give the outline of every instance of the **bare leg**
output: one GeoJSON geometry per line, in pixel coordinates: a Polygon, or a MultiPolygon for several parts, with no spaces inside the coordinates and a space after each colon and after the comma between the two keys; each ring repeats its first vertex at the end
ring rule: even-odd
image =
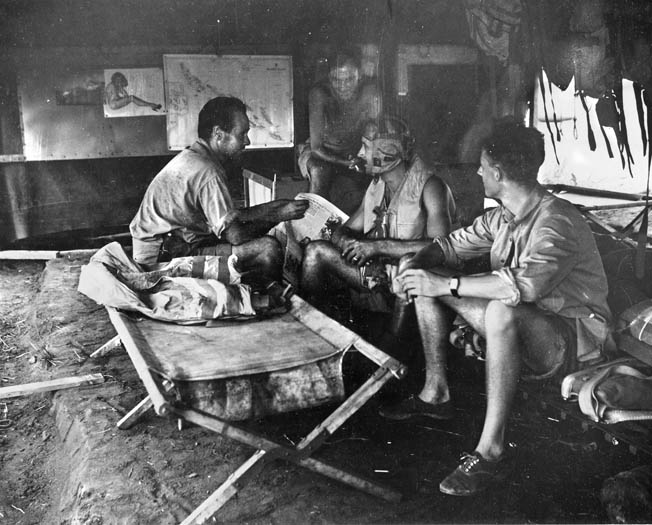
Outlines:
{"type": "Polygon", "coordinates": [[[282,270],[283,256],[282,249],[279,242],[274,238],[269,236],[265,236],[233,247],[233,253],[239,258],[235,268],[243,274],[243,278],[248,281],[253,280],[259,280],[265,283],[282,280],[282,270]]]}
{"type": "Polygon", "coordinates": [[[575,336],[566,323],[558,317],[544,313],[533,305],[507,306],[498,301],[493,301],[488,304],[486,312],[487,342],[486,372],[487,388],[487,408],[483,430],[476,449],[487,459],[499,458],[505,447],[505,431],[511,408],[520,377],[521,364],[525,363],[536,374],[545,374],[555,370],[564,363],[566,352],[574,346],[572,342],[575,336]]]}
{"type": "Polygon", "coordinates": [[[498,459],[504,451],[505,431],[515,393],[518,385],[521,359],[519,351],[519,347],[516,310],[498,301],[492,301],[487,305],[485,326],[487,332],[486,373],[487,405],[482,433],[476,449],[485,459],[498,459]]]}
{"type": "MultiPolygon", "coordinates": [[[[508,306],[499,301],[485,301],[483,331],[487,341],[486,360],[486,377],[487,405],[482,433],[475,450],[478,454],[466,456],[460,466],[440,483],[440,490],[447,494],[462,496],[474,494],[505,478],[510,470],[509,461],[500,461],[505,451],[505,434],[512,404],[520,376],[521,360],[525,361],[535,372],[542,374],[556,370],[564,361],[564,356],[574,335],[564,321],[553,315],[546,314],[533,305],[508,306]]],[[[479,329],[477,315],[469,315],[471,325],[479,329]]],[[[479,312],[477,307],[469,313],[479,312]]],[[[482,306],[476,298],[477,306],[482,306]]]]}
{"type": "Polygon", "coordinates": [[[424,385],[419,395],[420,400],[433,404],[439,404],[450,400],[450,395],[446,372],[446,352],[453,319],[453,312],[440,302],[435,299],[419,296],[414,300],[419,328],[423,344],[426,372],[424,385]]]}
{"type": "Polygon", "coordinates": [[[335,173],[335,168],[332,164],[312,158],[308,160],[307,167],[309,175],[310,186],[309,190],[311,193],[315,193],[329,200],[331,186],[335,173]]]}
{"type": "Polygon", "coordinates": [[[342,258],[338,249],[331,242],[321,241],[316,241],[308,244],[305,249],[301,277],[301,289],[306,295],[306,299],[311,296],[321,296],[325,291],[328,277],[333,276],[338,278],[350,287],[362,291],[359,269],[355,266],[349,264],[342,258]]]}
{"type": "MultiPolygon", "coordinates": [[[[484,336],[484,312],[487,301],[478,299],[458,299],[450,297],[432,298],[417,296],[415,302],[419,329],[423,343],[426,371],[424,386],[419,395],[420,400],[433,404],[439,404],[450,400],[450,395],[446,372],[446,353],[449,343],[449,338],[456,312],[461,314],[472,325],[476,325],[484,336]]],[[[445,275],[452,274],[451,270],[444,268],[430,270],[445,275]]]]}
{"type": "Polygon", "coordinates": [[[538,373],[544,373],[553,369],[563,361],[568,342],[568,327],[554,316],[545,314],[537,308],[530,305],[508,306],[499,301],[489,301],[481,299],[455,299],[447,297],[439,299],[454,309],[479,333],[485,338],[487,343],[486,364],[487,409],[482,433],[476,449],[485,459],[496,459],[504,452],[505,431],[520,376],[521,362],[525,361],[532,370],[538,373]]]}

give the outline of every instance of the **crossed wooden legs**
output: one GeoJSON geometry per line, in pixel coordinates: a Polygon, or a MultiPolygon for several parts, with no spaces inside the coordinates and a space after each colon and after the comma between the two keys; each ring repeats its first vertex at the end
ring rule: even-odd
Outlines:
{"type": "MultiPolygon", "coordinates": [[[[232,497],[260,472],[264,465],[276,459],[284,459],[323,475],[388,501],[395,502],[401,499],[400,493],[311,457],[311,454],[374,395],[380,390],[385,383],[394,377],[400,377],[404,371],[401,367],[395,368],[391,363],[387,366],[382,366],[331,414],[294,447],[289,447],[256,434],[214,416],[208,416],[191,409],[180,408],[172,406],[169,414],[240,442],[256,449],[255,453],[227,478],[221,486],[212,494],[183,521],[182,525],[205,523],[209,519],[232,497]]],[[[127,429],[134,425],[153,405],[148,395],[117,423],[118,428],[127,429]]],[[[100,348],[111,350],[119,346],[120,340],[117,336],[100,348]]],[[[163,390],[170,391],[174,385],[166,380],[163,384],[163,390]]],[[[97,350],[95,355],[104,355],[109,352],[101,353],[97,350]]]]}

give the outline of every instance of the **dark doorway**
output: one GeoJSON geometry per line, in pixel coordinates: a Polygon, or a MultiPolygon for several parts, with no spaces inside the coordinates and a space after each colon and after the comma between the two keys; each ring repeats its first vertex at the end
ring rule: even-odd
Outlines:
{"type": "Polygon", "coordinates": [[[424,160],[430,164],[439,163],[458,163],[458,146],[465,132],[473,122],[477,109],[480,90],[479,86],[478,67],[474,65],[421,65],[409,67],[408,116],[411,129],[416,139],[417,149],[424,160]]]}

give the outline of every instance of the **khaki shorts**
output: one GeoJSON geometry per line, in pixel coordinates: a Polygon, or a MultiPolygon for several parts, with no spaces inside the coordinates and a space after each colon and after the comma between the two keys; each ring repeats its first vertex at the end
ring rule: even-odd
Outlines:
{"type": "Polygon", "coordinates": [[[161,262],[167,262],[174,258],[198,255],[215,255],[227,257],[233,253],[233,248],[230,243],[222,242],[213,235],[207,237],[194,243],[189,243],[185,241],[178,235],[171,233],[163,237],[146,242],[132,238],[133,253],[132,257],[135,262],[146,265],[161,262]]]}
{"type": "Polygon", "coordinates": [[[522,343],[529,348],[538,348],[550,355],[544,356],[547,363],[547,370],[541,370],[541,366],[535,365],[533,356],[529,356],[526,351],[522,353],[522,359],[527,368],[522,371],[522,379],[527,380],[535,380],[567,375],[577,369],[576,353],[577,349],[577,337],[575,325],[575,319],[568,319],[553,313],[542,310],[533,306],[538,311],[538,315],[528,329],[528,340],[522,343]]]}

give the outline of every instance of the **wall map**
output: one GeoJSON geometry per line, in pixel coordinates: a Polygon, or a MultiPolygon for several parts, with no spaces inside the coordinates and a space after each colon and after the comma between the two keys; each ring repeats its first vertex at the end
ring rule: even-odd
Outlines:
{"type": "Polygon", "coordinates": [[[291,56],[241,55],[163,55],[166,99],[168,104],[167,123],[167,142],[170,150],[180,150],[193,143],[197,136],[197,123],[199,111],[206,102],[216,96],[235,96],[242,99],[247,105],[251,128],[249,135],[252,149],[293,147],[294,143],[292,65],[291,56]]]}

